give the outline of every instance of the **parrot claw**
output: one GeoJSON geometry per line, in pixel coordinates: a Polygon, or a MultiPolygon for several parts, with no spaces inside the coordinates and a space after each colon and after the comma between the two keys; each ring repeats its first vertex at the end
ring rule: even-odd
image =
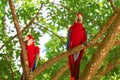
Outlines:
{"type": "Polygon", "coordinates": [[[30,69],[29,75],[32,75],[32,69],[30,69]]]}
{"type": "Polygon", "coordinates": [[[86,42],[82,43],[86,46],[88,46],[88,43],[86,42]]]}

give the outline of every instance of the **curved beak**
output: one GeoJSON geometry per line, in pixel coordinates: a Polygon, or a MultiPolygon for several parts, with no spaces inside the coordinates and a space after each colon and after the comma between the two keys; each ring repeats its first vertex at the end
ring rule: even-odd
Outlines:
{"type": "Polygon", "coordinates": [[[30,39],[28,38],[30,37],[26,37],[24,40],[25,45],[28,41],[30,39]]]}
{"type": "Polygon", "coordinates": [[[81,23],[82,23],[82,16],[81,15],[77,15],[76,18],[76,22],[81,23]]]}

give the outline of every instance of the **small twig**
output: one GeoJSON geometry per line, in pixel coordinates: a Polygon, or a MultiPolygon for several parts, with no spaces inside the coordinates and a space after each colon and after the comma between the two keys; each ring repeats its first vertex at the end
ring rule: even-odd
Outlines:
{"type": "Polygon", "coordinates": [[[106,69],[102,71],[99,72],[98,75],[105,75],[106,74],[118,65],[120,64],[120,60],[115,60],[117,61],[111,62],[108,64],[106,69]]]}
{"type": "Polygon", "coordinates": [[[58,80],[58,79],[68,68],[68,63],[67,63],[58,71],[60,72],[58,72],[53,76],[52,80],[58,80]]]}
{"type": "Polygon", "coordinates": [[[71,12],[76,14],[77,13],[66,6],[62,5],[63,4],[59,4],[52,2],[51,3],[51,4],[55,4],[55,5],[63,7],[63,8],[67,9],[67,11],[71,12]]]}
{"type": "Polygon", "coordinates": [[[47,28],[39,24],[34,22],[34,24],[41,26],[41,28],[43,28],[48,31],[52,33],[52,35],[54,35],[60,39],[63,44],[65,44],[65,43],[60,36],[55,33],[47,28]]]}
{"type": "Polygon", "coordinates": [[[115,10],[116,9],[112,0],[109,0],[112,8],[113,8],[114,12],[115,10]]]}
{"type": "Polygon", "coordinates": [[[108,20],[102,27],[102,28],[98,33],[93,40],[90,41],[90,43],[93,43],[97,41],[97,39],[102,37],[102,36],[108,28],[112,25],[118,14],[118,13],[115,12],[108,20]]]}

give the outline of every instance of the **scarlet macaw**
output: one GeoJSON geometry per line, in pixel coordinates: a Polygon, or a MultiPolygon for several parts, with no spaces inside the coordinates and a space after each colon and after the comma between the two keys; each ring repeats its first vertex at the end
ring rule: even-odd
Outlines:
{"type": "MultiPolygon", "coordinates": [[[[67,46],[67,50],[68,50],[75,47],[80,45],[86,42],[87,41],[87,37],[85,29],[82,24],[82,14],[81,13],[77,13],[76,16],[76,18],[74,24],[69,28],[68,35],[67,46]]],[[[70,70],[70,80],[78,80],[79,74],[80,62],[82,58],[84,51],[85,50],[81,50],[81,51],[75,54],[69,55],[68,58],[68,63],[70,70]]]]}
{"type": "MultiPolygon", "coordinates": [[[[39,49],[39,47],[34,45],[34,38],[30,35],[28,35],[24,40],[27,52],[28,62],[30,70],[30,71],[34,71],[36,67],[36,61],[38,60],[40,52],[39,49]]],[[[22,80],[26,79],[24,78],[20,79],[22,80]]],[[[22,56],[21,59],[22,61],[22,56]]],[[[23,76],[24,76],[24,75],[23,74],[23,76]]]]}

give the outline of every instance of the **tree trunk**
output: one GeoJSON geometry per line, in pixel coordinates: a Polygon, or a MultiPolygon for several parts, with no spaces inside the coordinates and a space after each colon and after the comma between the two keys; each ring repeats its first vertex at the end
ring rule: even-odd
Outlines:
{"type": "Polygon", "coordinates": [[[17,32],[18,38],[19,39],[22,52],[23,64],[23,68],[25,75],[26,79],[29,80],[33,80],[32,77],[29,76],[29,69],[27,57],[27,53],[24,42],[23,43],[22,35],[19,24],[18,20],[15,9],[14,5],[12,1],[13,0],[9,0],[9,4],[13,18],[14,24],[17,32]]]}

